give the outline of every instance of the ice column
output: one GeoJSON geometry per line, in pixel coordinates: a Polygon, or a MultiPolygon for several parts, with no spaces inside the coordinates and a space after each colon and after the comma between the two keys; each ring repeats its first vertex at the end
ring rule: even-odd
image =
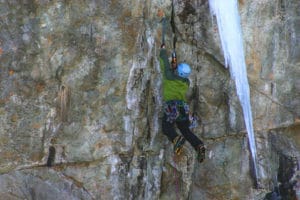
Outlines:
{"type": "Polygon", "coordinates": [[[216,16],[217,23],[220,37],[225,60],[225,67],[229,66],[231,77],[235,82],[236,86],[237,94],[239,98],[243,111],[244,119],[248,135],[248,137],[255,175],[256,182],[258,177],[256,154],[256,147],[253,127],[252,120],[252,116],[250,100],[250,94],[248,81],[247,76],[247,71],[245,61],[244,51],[243,46],[242,33],[240,23],[240,18],[238,10],[238,4],[237,0],[209,0],[209,4],[212,15],[216,16]]]}

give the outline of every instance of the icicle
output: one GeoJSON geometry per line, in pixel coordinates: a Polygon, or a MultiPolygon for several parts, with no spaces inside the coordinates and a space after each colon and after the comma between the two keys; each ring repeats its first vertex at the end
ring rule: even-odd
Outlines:
{"type": "Polygon", "coordinates": [[[229,67],[231,78],[235,81],[237,93],[243,110],[245,124],[247,130],[254,170],[254,175],[257,183],[258,174],[257,170],[256,149],[255,139],[254,134],[252,120],[252,115],[250,101],[250,94],[245,61],[241,28],[240,25],[240,19],[238,9],[238,5],[237,0],[209,0],[209,4],[212,15],[216,16],[219,32],[220,37],[225,60],[225,66],[229,67]]]}

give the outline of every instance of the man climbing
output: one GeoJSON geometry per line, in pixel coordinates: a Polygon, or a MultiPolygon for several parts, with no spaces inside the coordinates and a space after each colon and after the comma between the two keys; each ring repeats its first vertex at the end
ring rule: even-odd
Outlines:
{"type": "Polygon", "coordinates": [[[189,85],[189,80],[188,78],[191,72],[191,69],[189,65],[185,63],[180,63],[177,67],[176,56],[175,50],[172,54],[172,60],[171,65],[168,59],[168,55],[166,49],[165,50],[164,37],[163,39],[160,51],[160,62],[161,70],[163,74],[163,96],[164,104],[163,106],[164,114],[162,122],[162,131],[174,145],[174,153],[179,155],[186,140],[193,146],[197,153],[197,158],[200,163],[204,161],[205,155],[205,148],[203,143],[197,136],[193,134],[189,127],[190,123],[189,118],[189,108],[187,103],[187,99],[186,95],[188,91],[189,85]],[[178,135],[175,129],[175,124],[176,124],[182,135],[178,135]]]}

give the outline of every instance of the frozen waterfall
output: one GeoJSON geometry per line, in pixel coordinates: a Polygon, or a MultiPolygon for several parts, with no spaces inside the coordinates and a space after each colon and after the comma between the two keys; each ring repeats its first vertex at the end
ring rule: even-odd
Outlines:
{"type": "Polygon", "coordinates": [[[209,4],[212,15],[216,16],[218,28],[223,50],[225,61],[225,67],[229,66],[231,77],[235,82],[236,86],[237,94],[239,98],[243,111],[245,124],[246,126],[250,148],[253,164],[256,181],[257,181],[258,176],[256,154],[256,147],[253,127],[252,120],[252,115],[250,101],[250,94],[245,61],[241,28],[240,23],[240,18],[238,10],[238,4],[237,0],[209,0],[209,4]]]}

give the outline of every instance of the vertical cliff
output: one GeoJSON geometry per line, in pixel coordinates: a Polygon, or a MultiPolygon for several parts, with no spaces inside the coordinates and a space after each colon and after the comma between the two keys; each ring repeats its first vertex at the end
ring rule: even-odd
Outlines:
{"type": "Polygon", "coordinates": [[[300,85],[299,48],[298,43],[300,36],[299,16],[300,3],[296,0],[269,0],[239,1],[253,116],[256,141],[258,152],[259,180],[256,188],[254,184],[249,161],[250,157],[242,112],[235,90],[235,86],[224,64],[216,21],[210,14],[207,0],[170,1],[152,0],[107,1],[103,0],[76,1],[60,0],[14,0],[10,1],[2,0],[0,6],[0,195],[4,199],[204,199],[262,199],[278,187],[281,197],[295,199],[299,194],[300,174],[300,85]],[[173,156],[172,145],[161,132],[161,75],[158,59],[162,30],[160,12],[165,12],[168,22],[166,28],[166,47],[171,49],[173,45],[173,35],[177,37],[176,48],[179,61],[186,61],[192,66],[191,87],[193,98],[189,105],[200,118],[198,127],[192,129],[208,146],[205,163],[198,164],[192,147],[187,143],[181,156],[173,156]]]}

